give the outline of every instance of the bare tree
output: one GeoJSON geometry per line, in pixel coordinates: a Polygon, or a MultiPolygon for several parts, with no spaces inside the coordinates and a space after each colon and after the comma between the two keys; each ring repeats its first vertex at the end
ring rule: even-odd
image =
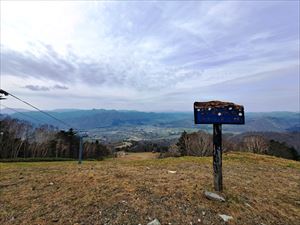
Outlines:
{"type": "Polygon", "coordinates": [[[178,146],[181,153],[181,155],[202,156],[207,156],[212,155],[212,148],[213,150],[212,141],[212,137],[210,134],[200,131],[188,134],[185,132],[183,132],[181,137],[180,137],[178,142],[177,145],[178,146]]]}
{"type": "Polygon", "coordinates": [[[269,145],[267,140],[261,136],[257,135],[250,135],[252,136],[247,136],[243,139],[243,143],[247,151],[249,151],[255,153],[260,153],[262,154],[267,153],[267,152],[269,145]]]}

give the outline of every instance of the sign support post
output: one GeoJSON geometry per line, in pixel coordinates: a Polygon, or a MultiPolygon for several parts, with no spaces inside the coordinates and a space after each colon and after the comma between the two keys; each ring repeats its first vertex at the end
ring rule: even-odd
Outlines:
{"type": "Polygon", "coordinates": [[[223,186],[222,167],[222,125],[220,124],[213,124],[213,160],[214,180],[214,187],[215,191],[221,191],[223,190],[223,186]]]}

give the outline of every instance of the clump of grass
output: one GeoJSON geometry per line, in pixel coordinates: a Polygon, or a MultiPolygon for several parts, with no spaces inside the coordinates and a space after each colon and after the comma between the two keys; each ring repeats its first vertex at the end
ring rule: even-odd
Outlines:
{"type": "Polygon", "coordinates": [[[289,168],[296,168],[296,165],[292,163],[288,163],[287,166],[289,168]]]}

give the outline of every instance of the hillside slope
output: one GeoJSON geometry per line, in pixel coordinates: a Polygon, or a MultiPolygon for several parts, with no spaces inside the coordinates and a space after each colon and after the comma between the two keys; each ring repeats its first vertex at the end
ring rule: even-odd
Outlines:
{"type": "Polygon", "coordinates": [[[233,217],[228,224],[260,225],[265,224],[286,224],[295,225],[300,223],[300,163],[268,156],[258,155],[247,153],[230,153],[224,155],[224,190],[223,194],[226,199],[224,203],[211,201],[205,198],[203,194],[204,190],[212,190],[212,157],[199,158],[193,157],[158,159],[145,159],[145,157],[131,157],[127,160],[111,159],[99,162],[85,162],[81,166],[74,162],[36,163],[20,163],[0,164],[0,189],[1,193],[0,204],[0,224],[146,224],[156,218],[163,224],[224,224],[219,214],[225,214],[233,217]],[[168,173],[169,169],[177,173],[168,173]]]}

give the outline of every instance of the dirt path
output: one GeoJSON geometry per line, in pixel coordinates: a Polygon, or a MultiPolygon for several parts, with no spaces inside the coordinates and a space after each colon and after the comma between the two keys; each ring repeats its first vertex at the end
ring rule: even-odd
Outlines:
{"type": "Polygon", "coordinates": [[[154,159],[158,157],[159,155],[159,153],[145,152],[141,152],[143,153],[128,153],[125,155],[121,157],[117,158],[117,160],[125,160],[129,161],[134,160],[143,160],[154,159]]]}

